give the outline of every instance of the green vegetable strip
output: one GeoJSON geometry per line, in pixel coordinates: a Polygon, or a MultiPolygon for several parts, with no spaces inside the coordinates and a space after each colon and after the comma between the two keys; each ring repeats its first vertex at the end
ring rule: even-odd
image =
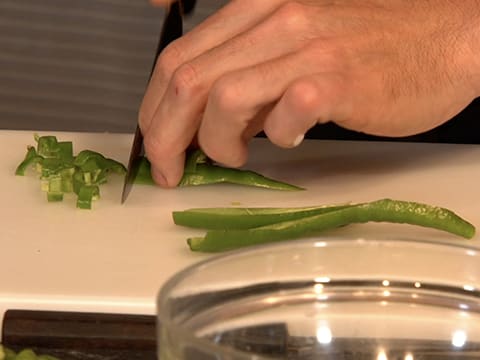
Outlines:
{"type": "Polygon", "coordinates": [[[195,173],[188,174],[184,174],[178,186],[191,186],[224,183],[226,183],[266,188],[276,190],[281,190],[294,191],[303,190],[302,188],[286,183],[271,179],[252,171],[230,168],[226,168],[214,165],[201,164],[197,164],[195,173]]]}
{"type": "Polygon", "coordinates": [[[194,173],[196,170],[198,164],[211,164],[211,160],[200,150],[193,150],[187,157],[185,162],[184,171],[186,173],[194,173]]]}
{"type": "MultiPolygon", "coordinates": [[[[276,190],[293,191],[303,190],[304,189],[284,182],[271,179],[252,171],[229,168],[213,165],[203,152],[196,150],[191,153],[187,158],[185,164],[184,175],[177,186],[193,186],[213,184],[226,183],[265,188],[276,190]]],[[[151,163],[144,157],[140,163],[137,175],[133,182],[137,184],[154,185],[155,183],[151,176],[151,163]]]]}
{"type": "Polygon", "coordinates": [[[216,230],[208,231],[205,237],[188,238],[188,243],[192,251],[217,252],[253,245],[299,238],[314,235],[323,231],[354,223],[379,222],[405,223],[438,229],[467,238],[472,238],[476,232],[473,225],[461,218],[451,211],[443,208],[417,203],[384,199],[373,202],[349,206],[338,210],[308,217],[245,230],[216,230]]]}
{"type": "Polygon", "coordinates": [[[295,208],[204,208],[190,209],[183,211],[174,211],[172,214],[175,225],[197,228],[210,229],[246,229],[263,226],[280,222],[294,220],[306,217],[325,213],[342,209],[351,205],[336,205],[332,206],[301,207],[295,208]]]}
{"type": "Polygon", "coordinates": [[[151,175],[151,165],[147,158],[143,157],[140,162],[137,174],[134,180],[134,183],[138,184],[147,185],[155,185],[155,183],[151,175]]]}

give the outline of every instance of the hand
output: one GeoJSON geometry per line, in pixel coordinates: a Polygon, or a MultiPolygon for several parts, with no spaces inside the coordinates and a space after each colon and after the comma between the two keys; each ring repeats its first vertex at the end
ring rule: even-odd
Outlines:
{"type": "Polygon", "coordinates": [[[150,0],[150,2],[152,5],[159,6],[165,6],[171,3],[174,0],[150,0]]]}
{"type": "Polygon", "coordinates": [[[426,131],[446,121],[467,106],[479,93],[479,51],[478,47],[480,3],[476,0],[429,0],[417,1],[395,0],[316,0],[291,1],[283,0],[232,0],[229,4],[167,48],[159,58],[140,110],[139,123],[145,137],[146,153],[152,163],[152,175],[161,186],[175,186],[182,176],[185,150],[197,135],[200,147],[213,159],[229,166],[241,166],[247,160],[247,146],[250,139],[263,128],[270,141],[282,147],[292,147],[298,145],[306,131],[318,122],[332,121],[348,129],[384,136],[404,136],[426,131]]]}

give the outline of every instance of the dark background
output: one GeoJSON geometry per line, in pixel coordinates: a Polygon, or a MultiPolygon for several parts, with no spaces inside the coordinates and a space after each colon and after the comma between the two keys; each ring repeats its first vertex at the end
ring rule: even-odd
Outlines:
{"type": "Polygon", "coordinates": [[[426,142],[441,143],[465,143],[476,144],[480,143],[480,126],[479,122],[480,114],[480,98],[476,98],[466,109],[449,121],[434,129],[418,135],[400,138],[391,138],[371,136],[343,129],[333,124],[319,125],[309,132],[308,137],[314,138],[360,140],[400,141],[426,142]]]}
{"type": "MultiPolygon", "coordinates": [[[[136,125],[138,108],[146,85],[163,17],[163,9],[151,7],[147,0],[0,0],[0,129],[88,131],[133,133],[136,125]]],[[[375,137],[344,130],[332,124],[318,126],[310,131],[307,136],[317,138],[473,143],[480,143],[480,134],[477,116],[480,112],[480,100],[476,100],[466,110],[444,125],[427,133],[405,138],[395,139],[375,137]]],[[[185,21],[187,31],[227,1],[225,0],[198,0],[194,15],[185,21]]]]}

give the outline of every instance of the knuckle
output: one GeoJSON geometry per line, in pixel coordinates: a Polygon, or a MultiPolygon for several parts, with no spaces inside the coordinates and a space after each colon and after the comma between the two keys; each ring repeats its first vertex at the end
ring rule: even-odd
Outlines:
{"type": "Polygon", "coordinates": [[[230,112],[231,111],[238,111],[244,107],[244,102],[241,90],[239,88],[237,82],[231,79],[227,78],[222,78],[217,81],[213,86],[211,92],[211,100],[215,107],[222,111],[230,112]]]}
{"type": "Polygon", "coordinates": [[[308,25],[309,19],[307,8],[302,4],[296,1],[286,1],[277,11],[278,19],[280,20],[283,28],[289,31],[302,31],[308,25]]]}
{"type": "Polygon", "coordinates": [[[167,46],[161,53],[157,60],[156,65],[156,72],[160,74],[164,78],[170,78],[177,68],[181,65],[182,61],[182,55],[181,57],[182,52],[179,47],[177,40],[167,46]]]}
{"type": "Polygon", "coordinates": [[[306,80],[299,80],[290,86],[287,91],[285,96],[285,100],[287,104],[294,112],[303,114],[307,113],[311,113],[316,111],[320,105],[321,99],[319,91],[317,87],[313,82],[306,80]]]}
{"type": "Polygon", "coordinates": [[[151,112],[147,109],[145,104],[142,104],[139,109],[138,118],[138,124],[142,132],[144,135],[150,125],[152,116],[151,112]]]}
{"type": "Polygon", "coordinates": [[[163,159],[164,155],[169,153],[168,144],[159,141],[158,137],[152,134],[146,134],[144,141],[144,145],[147,156],[152,162],[158,163],[159,159],[163,159]]]}
{"type": "Polygon", "coordinates": [[[172,78],[171,85],[176,94],[179,95],[189,97],[193,95],[193,93],[197,91],[199,86],[199,77],[198,72],[195,66],[190,63],[185,63],[180,66],[174,73],[172,78]]]}

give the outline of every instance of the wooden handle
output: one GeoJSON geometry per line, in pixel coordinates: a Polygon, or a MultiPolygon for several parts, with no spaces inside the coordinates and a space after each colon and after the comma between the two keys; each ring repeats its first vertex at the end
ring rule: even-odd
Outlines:
{"type": "MultiPolygon", "coordinates": [[[[156,344],[155,317],[146,315],[105,314],[99,313],[63,312],[49,311],[8,310],[5,314],[3,321],[2,342],[5,346],[15,349],[32,348],[45,353],[60,356],[59,351],[77,352],[91,355],[98,353],[100,359],[106,355],[116,353],[125,355],[131,352],[141,358],[141,354],[147,359],[155,359],[156,344]]],[[[61,359],[66,359],[65,354],[61,359]]]]}

